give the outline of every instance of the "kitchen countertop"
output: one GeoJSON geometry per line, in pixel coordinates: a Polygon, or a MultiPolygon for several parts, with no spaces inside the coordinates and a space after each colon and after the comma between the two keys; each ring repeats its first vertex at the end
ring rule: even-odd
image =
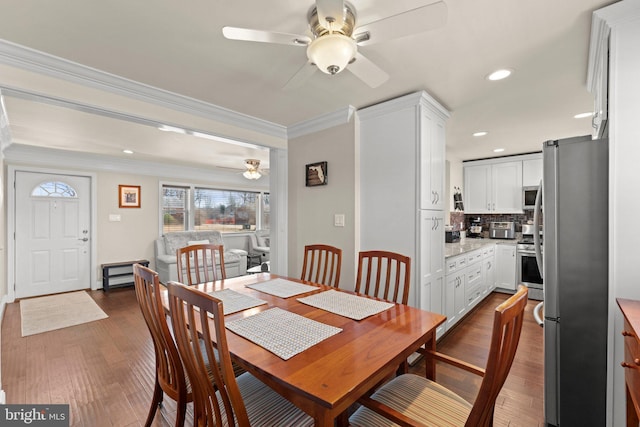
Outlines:
{"type": "Polygon", "coordinates": [[[463,254],[483,247],[492,244],[502,244],[517,245],[517,239],[500,239],[478,238],[465,238],[465,239],[455,243],[445,243],[445,258],[447,258],[463,254]]]}

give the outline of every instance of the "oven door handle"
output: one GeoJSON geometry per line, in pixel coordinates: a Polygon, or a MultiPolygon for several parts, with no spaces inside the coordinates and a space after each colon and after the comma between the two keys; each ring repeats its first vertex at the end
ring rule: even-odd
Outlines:
{"type": "Polygon", "coordinates": [[[542,249],[540,237],[540,215],[542,206],[542,181],[541,179],[536,195],[534,213],[534,232],[533,234],[536,259],[540,277],[544,279],[543,272],[543,266],[542,249]]]}

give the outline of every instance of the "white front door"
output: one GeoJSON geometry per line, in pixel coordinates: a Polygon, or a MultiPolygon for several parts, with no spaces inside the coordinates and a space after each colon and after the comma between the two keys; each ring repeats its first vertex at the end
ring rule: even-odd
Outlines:
{"type": "Polygon", "coordinates": [[[90,235],[91,182],[89,177],[16,171],[15,192],[15,297],[21,298],[90,288],[90,235]]]}

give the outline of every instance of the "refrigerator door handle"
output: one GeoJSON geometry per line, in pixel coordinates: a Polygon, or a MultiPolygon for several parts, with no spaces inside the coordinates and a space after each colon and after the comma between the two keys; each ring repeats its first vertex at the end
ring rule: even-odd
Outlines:
{"type": "Polygon", "coordinates": [[[544,279],[543,270],[543,263],[542,250],[540,238],[540,215],[542,207],[542,181],[541,179],[536,195],[534,211],[534,234],[533,232],[535,250],[537,265],[541,278],[544,279]]]}

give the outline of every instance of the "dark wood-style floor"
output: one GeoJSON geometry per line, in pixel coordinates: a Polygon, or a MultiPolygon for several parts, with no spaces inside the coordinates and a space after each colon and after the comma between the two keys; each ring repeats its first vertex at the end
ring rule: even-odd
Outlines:
{"type": "MultiPolygon", "coordinates": [[[[108,315],[107,319],[23,338],[20,332],[20,315],[18,302],[7,306],[2,326],[2,384],[7,396],[7,403],[70,403],[71,425],[92,427],[109,426],[143,426],[147,415],[154,380],[154,351],[149,334],[138,307],[133,288],[112,290],[105,294],[101,290],[89,293],[108,315]]],[[[530,300],[516,360],[496,404],[495,426],[543,426],[543,366],[542,329],[534,322],[532,312],[536,302],[530,300]]],[[[484,301],[438,344],[438,350],[483,367],[486,360],[490,336],[493,308],[509,296],[495,292],[484,301]]],[[[437,380],[470,401],[474,400],[480,381],[471,374],[439,364],[437,380]]],[[[169,398],[154,420],[154,426],[173,426],[175,405],[169,398]]],[[[424,375],[424,362],[420,362],[411,368],[412,372],[424,375]]]]}

